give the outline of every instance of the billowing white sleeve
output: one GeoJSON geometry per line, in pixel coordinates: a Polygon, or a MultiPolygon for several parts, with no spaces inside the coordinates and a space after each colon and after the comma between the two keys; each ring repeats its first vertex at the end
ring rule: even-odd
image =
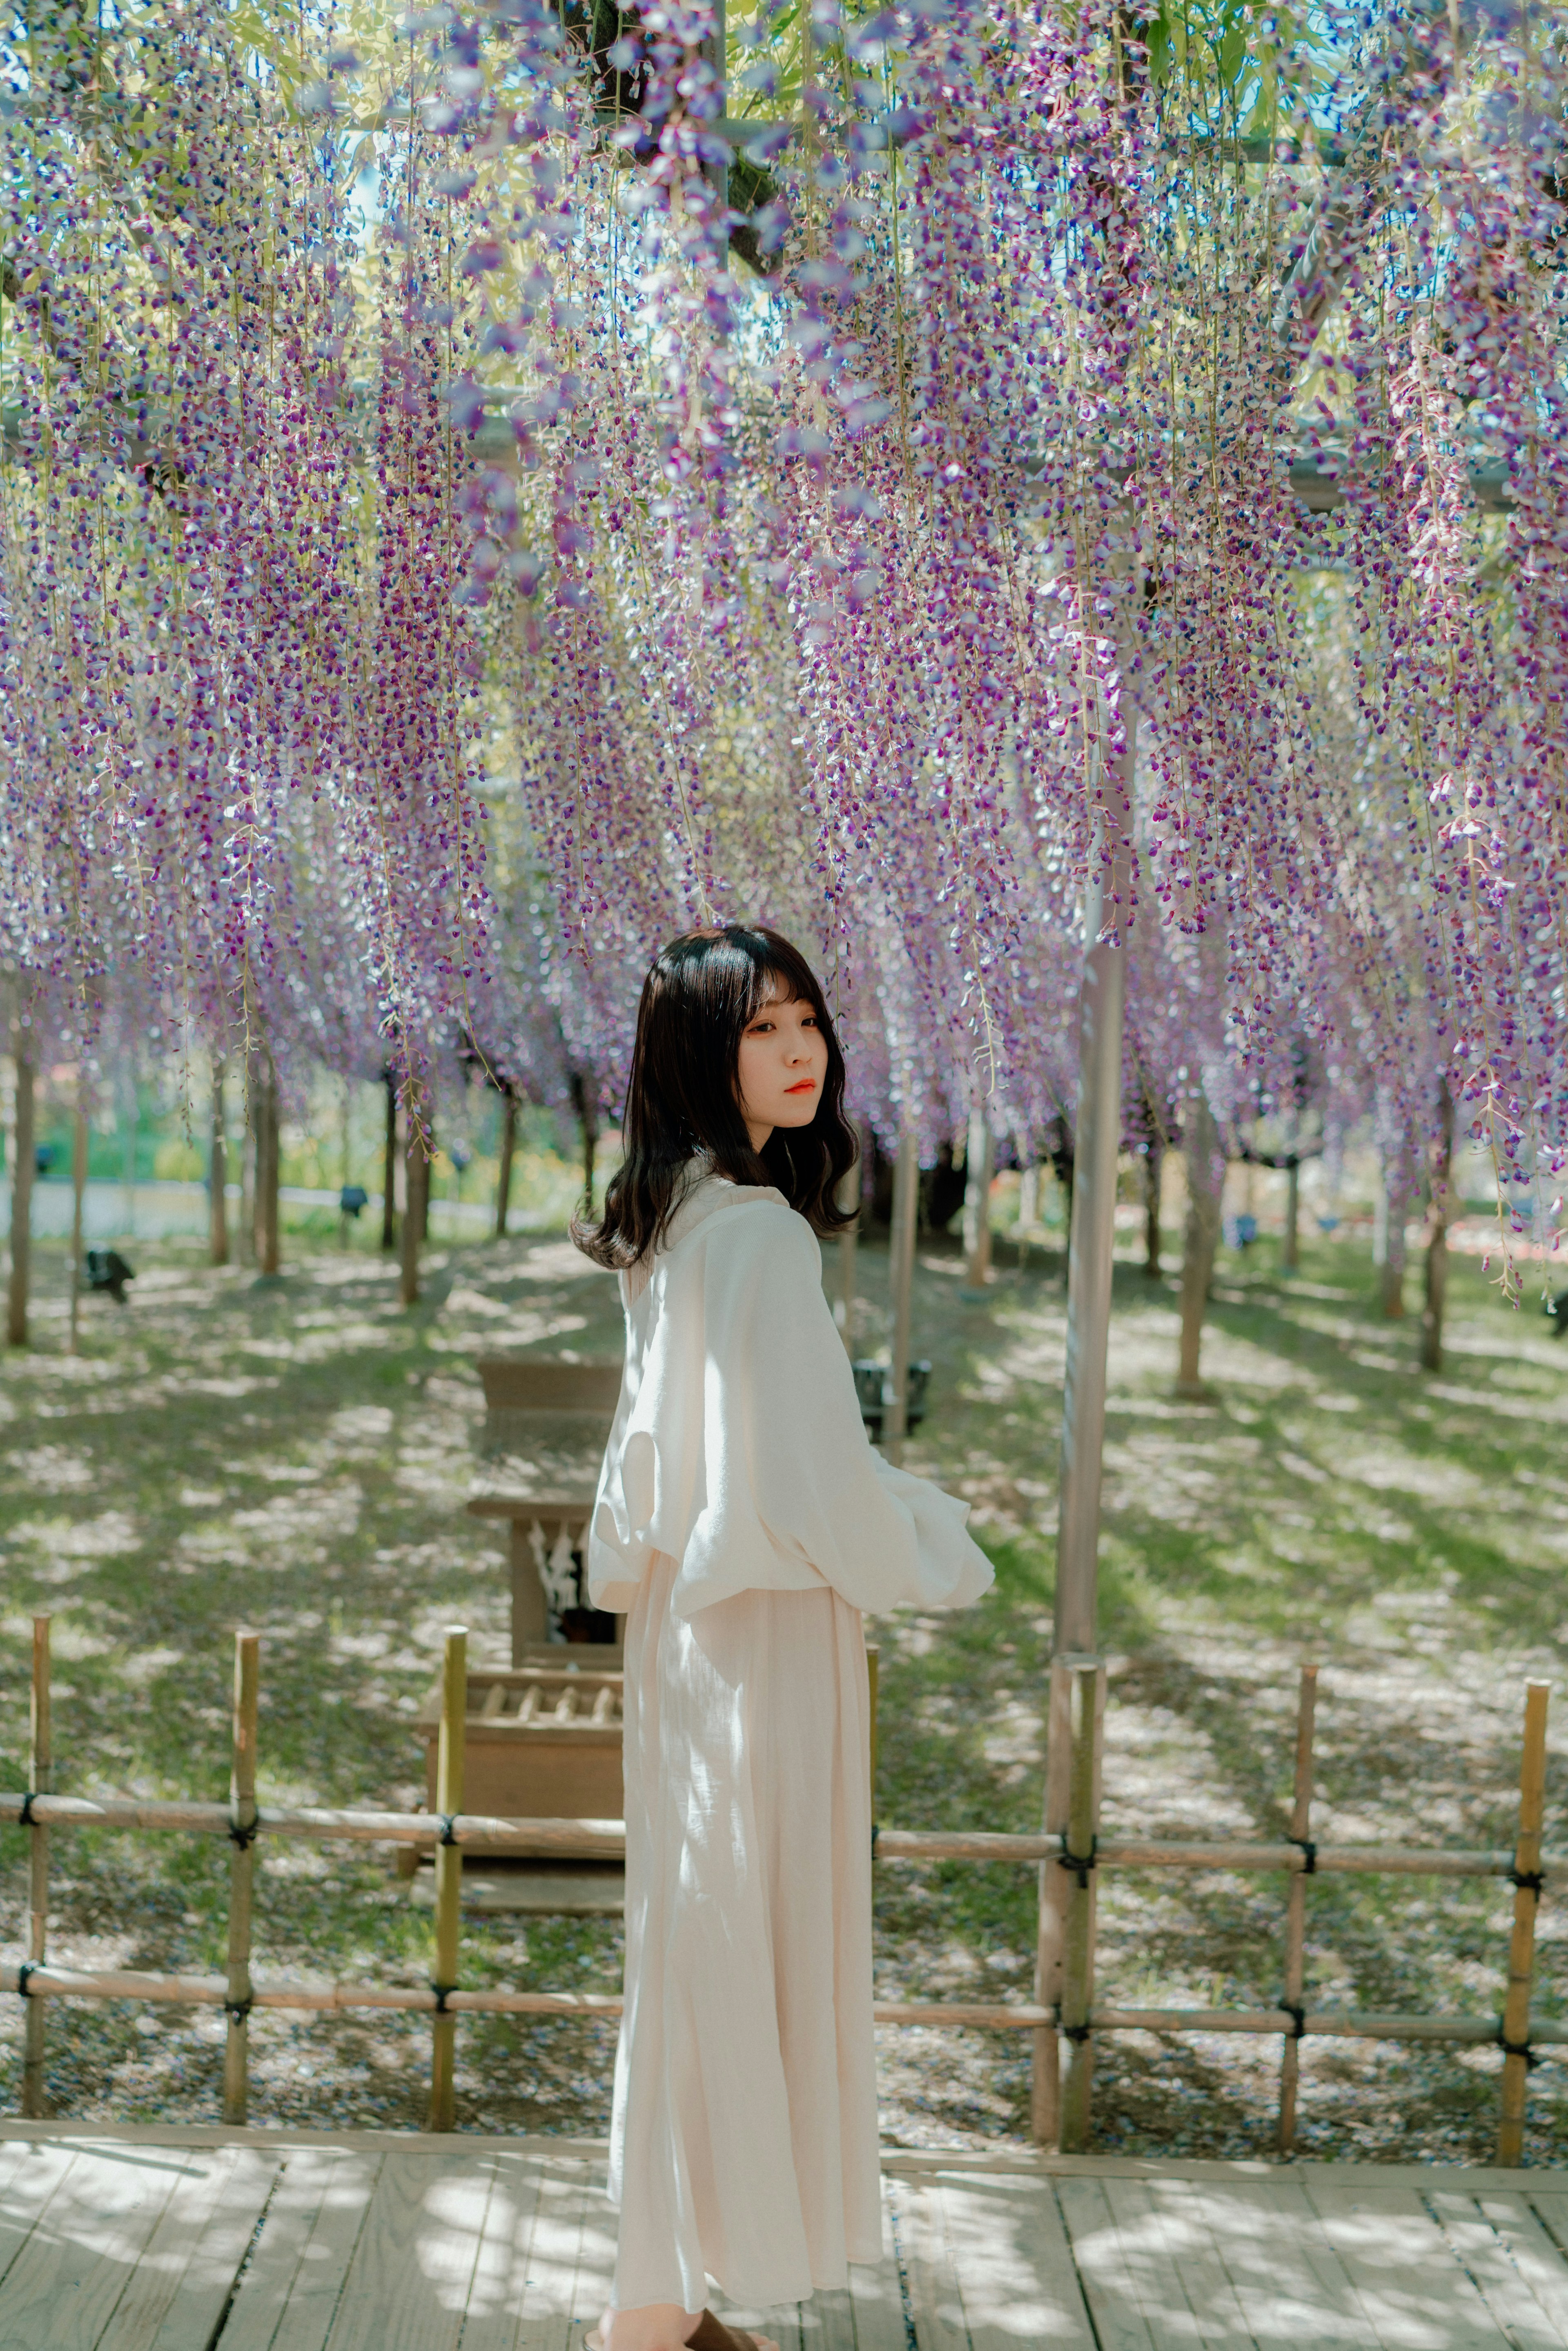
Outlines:
{"type": "Polygon", "coordinates": [[[743,1213],[715,1217],[705,1237],[702,1280],[702,1472],[673,1602],[682,1615],[747,1588],[808,1588],[821,1577],[862,1611],[967,1605],[994,1581],[992,1566],[967,1531],[968,1506],[925,1480],[889,1466],[872,1447],[861,1420],[851,1368],[822,1290],[819,1245],[805,1220],[779,1203],[758,1203],[743,1213]]]}

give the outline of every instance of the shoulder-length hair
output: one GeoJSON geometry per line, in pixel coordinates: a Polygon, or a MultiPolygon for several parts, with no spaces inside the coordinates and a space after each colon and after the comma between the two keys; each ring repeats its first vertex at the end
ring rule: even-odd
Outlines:
{"type": "Polygon", "coordinates": [[[837,1232],[852,1219],[834,1198],[840,1181],[858,1158],[857,1138],[843,1114],[844,1062],[821,987],[805,957],[782,935],[766,927],[734,924],[692,929],[669,944],[655,959],[643,984],[622,1125],[623,1160],[607,1187],[603,1217],[597,1227],[575,1220],[571,1235],[580,1249],[603,1267],[631,1268],[658,1247],[682,1195],[686,1166],[696,1153],[706,1154],[714,1173],[742,1186],[774,1186],[821,1235],[837,1232]],[[772,983],[779,1000],[809,1003],[827,1044],[828,1071],[813,1120],[802,1128],[775,1129],[760,1154],[753,1149],[739,1104],[738,1056],[742,1036],[768,996],[772,983]]]}

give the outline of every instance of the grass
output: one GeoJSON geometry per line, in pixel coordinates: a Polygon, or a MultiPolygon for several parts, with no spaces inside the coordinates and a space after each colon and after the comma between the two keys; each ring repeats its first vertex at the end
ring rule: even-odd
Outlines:
{"type": "MultiPolygon", "coordinates": [[[[480,1656],[504,1648],[506,1570],[495,1531],[464,1515],[481,1402],[473,1356],[495,1347],[619,1345],[614,1288],[559,1238],[433,1250],[422,1307],[401,1313],[391,1266],[295,1238],[296,1262],[273,1286],[172,1243],[142,1250],[129,1307],[91,1300],[83,1355],[63,1353],[64,1260],[40,1249],[37,1348],[3,1367],[1,1782],[25,1777],[29,1613],[56,1612],[57,1784],[71,1792],[225,1792],[232,1629],[263,1632],[260,1781],[276,1800],[407,1802],[423,1790],[412,1716],[433,1681],[443,1625],[465,1620],[480,1656]]],[[[1223,1261],[1206,1350],[1212,1404],[1174,1401],[1175,1289],[1118,1264],[1106,1465],[1103,1636],[1113,1654],[1104,1820],[1156,1833],[1280,1834],[1288,1808],[1296,1669],[1307,1655],[1322,1665],[1317,1835],[1509,1843],[1523,1675],[1558,1676],[1568,1542],[1568,1353],[1457,1261],[1445,1374],[1416,1371],[1414,1329],[1381,1322],[1364,1251],[1340,1238],[1312,1240],[1300,1278],[1281,1280],[1265,1244],[1223,1261]]],[[[910,1458],[969,1497],[999,1573],[996,1594],[969,1614],[884,1621],[879,1818],[887,1825],[1037,1824],[1066,1311],[1059,1259],[1004,1270],[984,1304],[965,1302],[959,1259],[942,1244],[923,1254],[916,1316],[936,1402],[910,1458]]],[[[1507,1887],[1322,1879],[1309,1889],[1309,1998],[1317,2004],[1498,2011],[1505,1960],[1507,1887]]],[[[1258,2004],[1278,1997],[1283,1879],[1108,1877],[1101,1890],[1100,1992],[1123,2004],[1258,2004]]],[[[57,1835],[53,1949],[68,1963],[213,1972],[222,1967],[227,1851],[193,1839],[57,1835]]],[[[1301,2140],[1312,2154],[1478,2158],[1490,2147],[1497,2053],[1307,2043],[1301,2140]]],[[[878,1988],[908,1996],[1029,1997],[1034,1931],[1031,1874],[956,1865],[877,1872],[878,1988]]],[[[1278,2042],[1105,2040],[1096,2054],[1095,2143],[1128,2152],[1263,2153],[1269,2146],[1278,2042]]],[[[430,1922],[382,1855],[263,1849],[257,1886],[257,1970],[424,1981],[430,1922]]],[[[50,2096],[62,2114],[210,2119],[220,2111],[222,2016],[60,2003],[48,2012],[50,2096]]],[[[335,2126],[423,2124],[429,2032],[421,2020],[254,2018],[255,2119],[335,2126]]],[[[603,2026],[465,2020],[459,2039],[459,2121],[465,2128],[598,2130],[606,2122],[612,2033],[603,2026]]],[[[885,2126],[909,2145],[1027,2134],[1027,2045],[976,2034],[883,2033],[885,2126]]],[[[531,1987],[617,1988],[621,1939],[608,1922],[469,1920],[465,1977],[531,1987]]],[[[1568,2111],[1552,2062],[1531,2075],[1531,2158],[1568,2160],[1568,2111]]],[[[19,1956],[26,1892],[25,1835],[0,1830],[0,1930],[19,1956]]],[[[1542,2008],[1563,2008],[1562,1926],[1550,1896],[1542,1912],[1542,2008]]],[[[862,1249],[867,1338],[885,1335],[885,1258],[862,1249]]],[[[0,2023],[0,2102],[16,2103],[17,2002],[0,2023]]],[[[1562,1771],[1552,1769],[1547,1844],[1563,1849],[1562,1771]]]]}

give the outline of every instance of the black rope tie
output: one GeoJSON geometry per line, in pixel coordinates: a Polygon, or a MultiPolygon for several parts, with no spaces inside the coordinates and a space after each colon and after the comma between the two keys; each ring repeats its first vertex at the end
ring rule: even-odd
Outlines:
{"type": "Polygon", "coordinates": [[[1070,2042],[1080,2044],[1087,2043],[1091,2037],[1092,2027],[1086,2023],[1072,2025],[1062,2024],[1059,2029],[1070,2042]]]}
{"type": "Polygon", "coordinates": [[[1316,1874],[1317,1863],[1317,1845],[1314,1840],[1291,1836],[1285,1841],[1297,1847],[1302,1855],[1303,1858],[1300,1875],[1316,1874]]]}
{"type": "Polygon", "coordinates": [[[455,1824],[459,1815],[439,1814],[440,1831],[439,1843],[446,1846],[455,1846],[458,1842],[455,1824]]]}
{"type": "Polygon", "coordinates": [[[33,1810],[36,1796],[39,1792],[29,1790],[24,1793],[18,1824],[26,1826],[39,1826],[44,1825],[35,1821],[33,1810]]]}
{"type": "Polygon", "coordinates": [[[440,2016],[452,2012],[449,2009],[449,1997],[460,1988],[455,1983],[443,1984],[432,1980],[429,1987],[435,1998],[435,2013],[440,2016]]]}
{"type": "Polygon", "coordinates": [[[877,1851],[880,1830],[879,1824],[873,1823],[871,1831],[871,1847],[872,1858],[874,1864],[877,1857],[877,1851]]]}
{"type": "Polygon", "coordinates": [[[225,2011],[233,2022],[238,2025],[246,2025],[254,2005],[254,1994],[246,1994],[243,1999],[235,2001],[226,2001],[223,2003],[225,2011]]]}
{"type": "Polygon", "coordinates": [[[1539,1869],[1532,1871],[1521,1871],[1511,1865],[1508,1875],[1509,1880],[1517,1890],[1527,1891],[1539,1899],[1544,1886],[1544,1872],[1539,1869]]]}
{"type": "Polygon", "coordinates": [[[1507,2038],[1505,2027],[1500,2022],[1497,2036],[1497,2043],[1507,2055],[1523,2057],[1527,2070],[1533,2070],[1538,2062],[1537,2055],[1528,2041],[1515,2042],[1507,2038]]]}
{"type": "Polygon", "coordinates": [[[28,1989],[31,1977],[41,1970],[45,1963],[24,1961],[18,1965],[16,1991],[19,1997],[26,2000],[31,1996],[28,1989]]]}
{"type": "Polygon", "coordinates": [[[1305,2010],[1303,2004],[1281,1999],[1277,2004],[1280,2010],[1291,2019],[1291,2028],[1287,2037],[1294,2041],[1299,2041],[1306,2035],[1305,2010]]]}
{"type": "Polygon", "coordinates": [[[1098,1836],[1092,1834],[1088,1854],[1081,1855],[1072,1853],[1064,1835],[1061,1849],[1057,1857],[1059,1865],[1075,1876],[1080,1889],[1087,1890],[1090,1881],[1090,1874],[1096,1865],[1098,1836]]]}
{"type": "Polygon", "coordinates": [[[259,1823],[254,1823],[245,1826],[231,1818],[227,1832],[231,1843],[242,1853],[247,1850],[254,1843],[259,1832],[259,1823]]]}

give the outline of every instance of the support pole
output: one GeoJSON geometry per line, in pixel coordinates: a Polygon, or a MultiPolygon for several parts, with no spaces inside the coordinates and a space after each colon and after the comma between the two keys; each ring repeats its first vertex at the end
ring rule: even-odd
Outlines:
{"type": "Polygon", "coordinates": [[[1068,1327],[1055,1601],[1055,1649],[1060,1652],[1092,1653],[1097,1638],[1097,1561],[1114,1229],[1116,1175],[1122,1121],[1122,1055],[1126,946],[1097,943],[1099,932],[1117,913],[1106,901],[1113,889],[1124,931],[1130,893],[1130,864],[1120,851],[1109,876],[1096,875],[1085,895],[1086,953],[1080,1004],[1080,1075],[1068,1281],[1068,1327]]]}
{"type": "Polygon", "coordinates": [[[89,1132],[82,1072],[78,1065],[72,1138],[72,1181],[73,1196],[68,1353],[75,1356],[79,1351],[79,1318],[83,1259],[85,1197],[89,1160],[89,1132]]]}
{"type": "Polygon", "coordinates": [[[255,1847],[259,1635],[242,1631],[235,1634],[231,1764],[231,1844],[225,2006],[228,2017],[224,2065],[224,2121],[230,2125],[244,2125],[247,2118],[248,2082],[248,2022],[253,1994],[250,1963],[255,1847]]]}
{"type": "MultiPolygon", "coordinates": [[[[433,2026],[432,2081],[429,2126],[432,2131],[451,2131],[455,2126],[455,2015],[444,2006],[446,1996],[457,1988],[462,1858],[459,1847],[444,1840],[435,1847],[435,1920],[433,1988],[440,2003],[433,2026]]],[[[452,1625],[446,1631],[442,1708],[437,1762],[437,1810],[444,1823],[462,1810],[466,1706],[466,1628],[452,1625]]]]}
{"type": "Polygon", "coordinates": [[[893,1315],[891,1397],[883,1408],[883,1451],[890,1463],[900,1464],[906,1430],[909,1357],[912,1341],[912,1290],[918,1211],[919,1180],[918,1150],[913,1123],[904,1128],[895,1162],[889,1255],[889,1281],[893,1315]]]}
{"type": "Polygon", "coordinates": [[[1423,1369],[1436,1373],[1442,1370],[1447,1268],[1447,1228],[1454,1127],[1453,1100],[1445,1080],[1438,1086],[1438,1127],[1429,1150],[1430,1201],[1424,1268],[1424,1290],[1419,1361],[1423,1369]]]}
{"type": "MultiPolygon", "coordinates": [[[[33,1618],[30,1728],[29,1789],[35,1794],[48,1794],[52,1789],[52,1748],[50,1687],[50,1616],[41,1614],[33,1618]]],[[[37,1822],[29,1829],[29,1905],[27,1961],[32,1968],[46,1965],[48,1897],[48,1829],[37,1822]]],[[[45,2072],[46,2001],[41,1996],[29,1996],[25,2006],[22,2113],[27,2118],[42,2118],[47,2111],[45,2072]]]]}
{"type": "Polygon", "coordinates": [[[425,1131],[411,1092],[407,1129],[404,1207],[401,1261],[400,1301],[406,1309],[418,1302],[420,1250],[426,1235],[431,1163],[427,1153],[434,1148],[434,1137],[425,1131]]]}
{"type": "Polygon", "coordinates": [[[1500,2166],[1517,2167],[1522,2159],[1536,1919],[1542,1880],[1542,1839],[1546,1759],[1546,1730],[1550,1685],[1538,1679],[1526,1683],[1519,1824],[1512,1875],[1515,1889],[1508,1980],[1500,2037],[1505,2052],[1496,2159],[1500,2166]]]}
{"type": "Polygon", "coordinates": [[[397,1164],[398,1093],[394,1072],[390,1068],[382,1074],[387,1100],[383,1152],[383,1176],[381,1248],[384,1252],[392,1251],[396,1242],[396,1218],[395,1201],[397,1164]]]}
{"type": "Polygon", "coordinates": [[[280,1139],[277,1072],[268,1046],[258,1045],[251,1062],[251,1123],[254,1139],[254,1249],[258,1274],[266,1279],[277,1276],[280,1267],[279,1190],[280,1170],[280,1139]]]}
{"type": "Polygon", "coordinates": [[[1300,1167],[1293,1156],[1287,1164],[1287,1194],[1281,1263],[1283,1271],[1294,1274],[1299,1269],[1300,1167]]]}
{"type": "Polygon", "coordinates": [[[1092,2053],[1090,2022],[1093,1991],[1097,1874],[1093,1861],[1100,1808],[1102,1729],[1105,1692],[1105,1666],[1099,1659],[1073,1659],[1070,1690],[1071,1752],[1067,1845],[1055,1866],[1070,1881],[1062,1938],[1061,2028],[1069,2043],[1061,2102],[1061,2144],[1063,2153],[1085,2152],[1090,2139],[1092,2053]]]}
{"type": "MultiPolygon", "coordinates": [[[[1301,1668],[1299,1691],[1292,1809],[1290,1834],[1291,1842],[1305,1845],[1309,1838],[1313,1783],[1313,1742],[1318,1668],[1310,1663],[1301,1668]]],[[[1303,2005],[1306,1873],[1293,1872],[1288,1883],[1282,2005],[1301,2014],[1303,2005]]],[[[1277,2143],[1281,2155],[1290,2155],[1294,2144],[1299,2070],[1300,2032],[1286,2038],[1282,2051],[1277,2143]]]]}
{"type": "Polygon", "coordinates": [[[989,1196],[994,1164],[994,1140],[989,1122],[982,1108],[971,1111],[967,1144],[964,1234],[966,1259],[965,1290],[983,1295],[989,1278],[991,1257],[991,1234],[989,1217],[989,1196]]]}
{"type": "Polygon", "coordinates": [[[859,1158],[840,1181],[836,1204],[853,1219],[841,1233],[838,1243],[839,1256],[838,1273],[841,1311],[841,1332],[847,1353],[853,1362],[855,1350],[858,1267],[858,1236],[862,1193],[862,1162],[859,1158]]]}
{"type": "Polygon", "coordinates": [[[27,1040],[30,1035],[18,1019],[15,1041],[15,1103],[11,1142],[10,1254],[7,1308],[7,1339],[10,1345],[23,1348],[28,1344],[31,1199],[36,1170],[35,1111],[35,1065],[27,1040]]]}

